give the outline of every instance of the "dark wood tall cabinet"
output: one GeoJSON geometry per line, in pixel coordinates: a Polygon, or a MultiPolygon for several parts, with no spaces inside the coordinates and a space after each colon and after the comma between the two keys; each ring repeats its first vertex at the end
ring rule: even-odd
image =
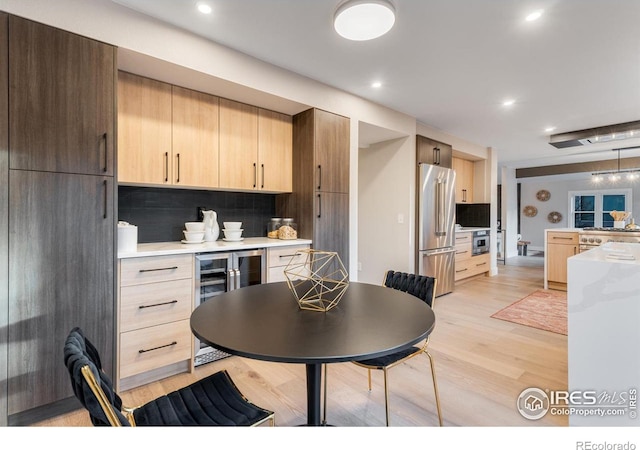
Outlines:
{"type": "Polygon", "coordinates": [[[453,151],[451,145],[433,140],[424,136],[416,135],[416,147],[417,162],[430,164],[448,168],[452,168],[452,157],[453,151]]]}
{"type": "Polygon", "coordinates": [[[8,14],[0,12],[0,426],[7,426],[7,375],[8,307],[8,196],[8,90],[8,84],[8,14]]]}
{"type": "Polygon", "coordinates": [[[62,356],[65,338],[73,326],[82,326],[100,351],[105,369],[113,378],[114,367],[115,255],[116,205],[115,162],[116,122],[116,49],[112,46],[41,24],[10,15],[8,19],[8,90],[9,168],[3,172],[8,175],[8,235],[2,256],[8,255],[8,308],[7,345],[8,379],[6,389],[8,425],[26,424],[77,406],[62,356]]]}
{"type": "Polygon", "coordinates": [[[293,116],[293,193],[280,196],[277,201],[277,210],[284,216],[294,218],[298,225],[298,237],[314,240],[312,246],[315,250],[334,251],[338,253],[347,271],[349,262],[349,165],[350,143],[350,122],[348,118],[318,109],[310,109],[293,116]]]}

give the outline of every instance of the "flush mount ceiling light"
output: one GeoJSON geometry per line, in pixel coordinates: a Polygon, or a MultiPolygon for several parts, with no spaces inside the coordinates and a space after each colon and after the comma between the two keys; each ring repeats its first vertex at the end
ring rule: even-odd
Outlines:
{"type": "Polygon", "coordinates": [[[197,6],[198,11],[202,13],[203,14],[211,14],[212,12],[212,7],[205,3],[198,3],[197,6]]]}
{"type": "Polygon", "coordinates": [[[389,1],[385,0],[347,0],[340,5],[336,11],[334,18],[334,28],[338,34],[347,39],[359,41],[374,39],[383,35],[389,31],[393,26],[395,22],[395,9],[389,1]]]}
{"type": "Polygon", "coordinates": [[[525,20],[529,22],[535,21],[541,17],[544,11],[542,10],[538,10],[536,11],[535,11],[526,16],[525,20]]]}
{"type": "Polygon", "coordinates": [[[640,121],[635,121],[601,127],[550,135],[549,143],[553,146],[560,149],[564,148],[594,144],[598,144],[629,139],[635,139],[640,137],[640,121]]]}

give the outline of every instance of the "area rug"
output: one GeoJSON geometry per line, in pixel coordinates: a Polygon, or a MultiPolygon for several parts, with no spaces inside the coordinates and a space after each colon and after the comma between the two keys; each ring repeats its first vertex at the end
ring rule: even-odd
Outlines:
{"type": "Polygon", "coordinates": [[[546,290],[537,290],[532,293],[497,312],[490,317],[560,334],[567,335],[567,301],[566,292],[546,290]]]}

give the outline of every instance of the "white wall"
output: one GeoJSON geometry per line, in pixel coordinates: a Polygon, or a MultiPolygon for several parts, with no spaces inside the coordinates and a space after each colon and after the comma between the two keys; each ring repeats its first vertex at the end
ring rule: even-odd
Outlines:
{"type": "Polygon", "coordinates": [[[512,257],[517,255],[517,217],[518,213],[517,196],[517,185],[515,175],[515,169],[503,166],[501,174],[502,194],[502,212],[501,225],[502,229],[506,231],[504,246],[506,258],[512,257]]]}
{"type": "Polygon", "coordinates": [[[640,184],[622,180],[614,185],[610,184],[594,185],[590,179],[578,180],[566,179],[572,176],[552,176],[517,179],[521,184],[521,230],[522,238],[531,242],[530,248],[543,250],[544,246],[544,230],[552,228],[565,228],[569,226],[569,191],[580,191],[614,189],[632,189],[633,211],[634,218],[640,219],[640,184]],[[528,205],[535,206],[538,210],[537,216],[529,218],[522,214],[522,208],[528,205]],[[549,222],[547,216],[552,211],[560,212],[562,216],[561,222],[554,224],[549,222]],[[544,202],[537,200],[536,194],[541,188],[551,193],[549,200],[544,202]]]}
{"type": "Polygon", "coordinates": [[[411,136],[375,144],[359,150],[359,170],[358,189],[359,197],[358,216],[358,247],[359,267],[358,280],[377,284],[381,283],[386,270],[414,272],[414,254],[413,245],[415,229],[414,219],[415,201],[414,190],[415,175],[408,173],[408,168],[415,171],[415,138],[411,136]]]}

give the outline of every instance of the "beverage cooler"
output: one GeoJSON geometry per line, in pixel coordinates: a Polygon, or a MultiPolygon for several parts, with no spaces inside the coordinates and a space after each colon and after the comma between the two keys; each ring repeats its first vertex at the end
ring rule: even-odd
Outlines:
{"type": "MultiPolygon", "coordinates": [[[[206,301],[215,301],[215,297],[225,292],[257,284],[263,284],[266,280],[266,255],[264,249],[219,253],[200,253],[195,255],[195,307],[206,301]]],[[[194,365],[197,366],[227,357],[229,354],[209,346],[195,338],[194,354],[194,365]]]]}

